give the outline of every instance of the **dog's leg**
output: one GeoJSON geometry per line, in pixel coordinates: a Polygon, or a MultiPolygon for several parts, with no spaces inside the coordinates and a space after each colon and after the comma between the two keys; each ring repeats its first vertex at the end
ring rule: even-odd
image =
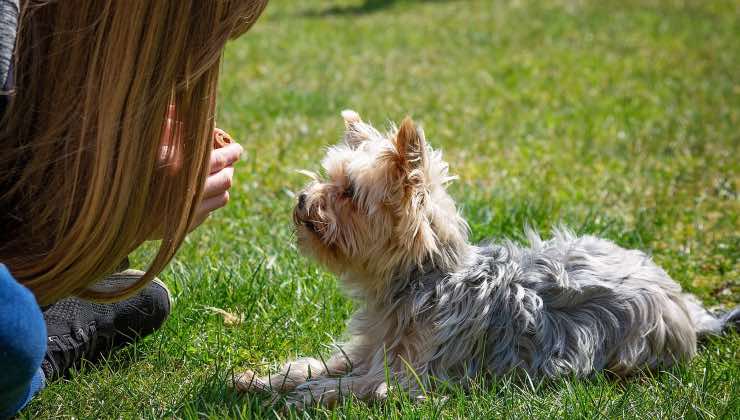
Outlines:
{"type": "Polygon", "coordinates": [[[294,391],[285,396],[285,407],[301,410],[308,406],[315,405],[331,408],[340,403],[341,399],[351,397],[364,401],[379,401],[387,399],[391,386],[400,387],[413,401],[420,402],[427,399],[427,395],[423,388],[412,378],[405,377],[401,372],[392,374],[391,385],[387,382],[387,374],[382,371],[375,371],[361,375],[353,375],[354,371],[347,376],[335,378],[321,378],[308,381],[296,387],[294,391]]]}
{"type": "Polygon", "coordinates": [[[373,375],[364,375],[360,376],[345,376],[337,378],[324,378],[308,381],[298,387],[292,392],[286,396],[286,406],[301,410],[310,405],[320,405],[326,407],[334,407],[343,398],[351,396],[366,401],[383,399],[387,398],[387,386],[383,376],[373,375]]]}
{"type": "Polygon", "coordinates": [[[429,383],[425,372],[409,374],[409,364],[401,362],[391,355],[384,359],[385,353],[380,352],[378,357],[372,358],[369,365],[356,366],[344,376],[338,377],[327,377],[310,380],[296,387],[294,391],[286,395],[286,407],[292,407],[300,410],[310,405],[320,405],[326,407],[333,407],[343,398],[352,397],[365,401],[386,400],[391,387],[396,387],[406,393],[412,400],[421,401],[427,398],[424,385],[429,383]],[[387,358],[396,360],[390,367],[387,363],[387,358]]]}
{"type": "Polygon", "coordinates": [[[291,391],[297,386],[304,383],[308,380],[322,376],[327,373],[327,366],[321,361],[314,358],[302,358],[285,364],[279,373],[274,374],[261,378],[250,370],[234,376],[234,384],[237,390],[245,392],[259,391],[273,393],[278,393],[291,391]]]}
{"type": "Polygon", "coordinates": [[[247,392],[258,391],[274,393],[289,392],[307,381],[328,376],[334,376],[347,374],[352,370],[353,364],[348,354],[340,349],[327,360],[318,360],[314,358],[302,358],[286,364],[280,372],[263,378],[258,377],[251,371],[247,371],[234,377],[234,385],[240,391],[247,392]]]}

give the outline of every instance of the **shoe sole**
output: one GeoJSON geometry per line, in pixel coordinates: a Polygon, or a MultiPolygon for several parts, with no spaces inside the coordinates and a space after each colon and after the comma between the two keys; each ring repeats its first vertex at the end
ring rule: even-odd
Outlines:
{"type": "MultiPolygon", "coordinates": [[[[144,271],[133,269],[127,269],[122,271],[114,273],[108,276],[103,281],[115,278],[118,282],[123,279],[127,279],[129,281],[123,282],[130,284],[136,281],[146,273],[144,271]]],[[[170,311],[174,305],[174,301],[171,292],[165,283],[156,277],[151,281],[164,289],[167,294],[170,311]]],[[[103,282],[96,284],[98,286],[103,282]]],[[[94,290],[95,286],[92,287],[94,290]]]]}
{"type": "Polygon", "coordinates": [[[158,285],[164,289],[167,295],[169,303],[170,309],[169,307],[169,312],[171,312],[172,308],[174,305],[174,301],[172,297],[172,295],[167,285],[162,281],[158,278],[155,277],[152,281],[152,283],[154,283],[158,285]]]}

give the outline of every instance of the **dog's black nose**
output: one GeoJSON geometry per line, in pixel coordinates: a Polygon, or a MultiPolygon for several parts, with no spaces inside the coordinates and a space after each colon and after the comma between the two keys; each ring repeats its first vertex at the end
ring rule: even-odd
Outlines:
{"type": "Polygon", "coordinates": [[[304,210],[306,198],[306,194],[304,193],[300,193],[298,201],[298,206],[299,210],[304,210]]]}

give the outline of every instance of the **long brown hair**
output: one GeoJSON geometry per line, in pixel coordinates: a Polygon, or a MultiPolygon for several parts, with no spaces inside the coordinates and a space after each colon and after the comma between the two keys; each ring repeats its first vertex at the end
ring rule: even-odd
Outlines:
{"type": "Polygon", "coordinates": [[[207,175],[220,59],[226,41],[247,31],[265,8],[267,0],[138,0],[116,1],[78,0],[27,0],[22,2],[14,62],[15,88],[0,126],[0,259],[43,305],[73,294],[98,300],[116,300],[135,292],[165,267],[185,238],[207,175]],[[143,279],[121,290],[110,291],[91,289],[91,285],[113,271],[117,264],[156,231],[164,237],[143,279]],[[163,140],[165,116],[171,103],[175,103],[177,130],[166,130],[170,137],[163,140]],[[163,163],[177,159],[177,171],[165,170],[163,163]]]}

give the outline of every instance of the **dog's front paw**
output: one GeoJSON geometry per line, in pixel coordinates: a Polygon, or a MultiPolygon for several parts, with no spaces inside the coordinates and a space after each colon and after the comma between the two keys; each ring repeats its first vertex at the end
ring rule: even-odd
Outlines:
{"type": "Polygon", "coordinates": [[[298,411],[301,411],[310,406],[320,406],[326,408],[333,408],[339,400],[340,394],[335,382],[331,380],[324,381],[320,380],[305,383],[300,385],[292,392],[285,396],[285,408],[288,409],[292,408],[298,411]]]}
{"type": "Polygon", "coordinates": [[[291,411],[297,412],[299,413],[305,410],[307,407],[319,405],[310,392],[304,391],[294,391],[282,397],[282,403],[280,411],[282,415],[289,417],[291,411]]]}
{"type": "Polygon", "coordinates": [[[383,382],[378,385],[374,391],[373,396],[373,398],[377,401],[383,401],[387,399],[388,398],[388,394],[390,389],[387,383],[388,382],[383,382]]]}
{"type": "Polygon", "coordinates": [[[240,374],[235,374],[232,379],[232,384],[235,389],[240,392],[251,393],[256,392],[267,393],[271,392],[270,387],[251,370],[248,370],[240,374]]]}

